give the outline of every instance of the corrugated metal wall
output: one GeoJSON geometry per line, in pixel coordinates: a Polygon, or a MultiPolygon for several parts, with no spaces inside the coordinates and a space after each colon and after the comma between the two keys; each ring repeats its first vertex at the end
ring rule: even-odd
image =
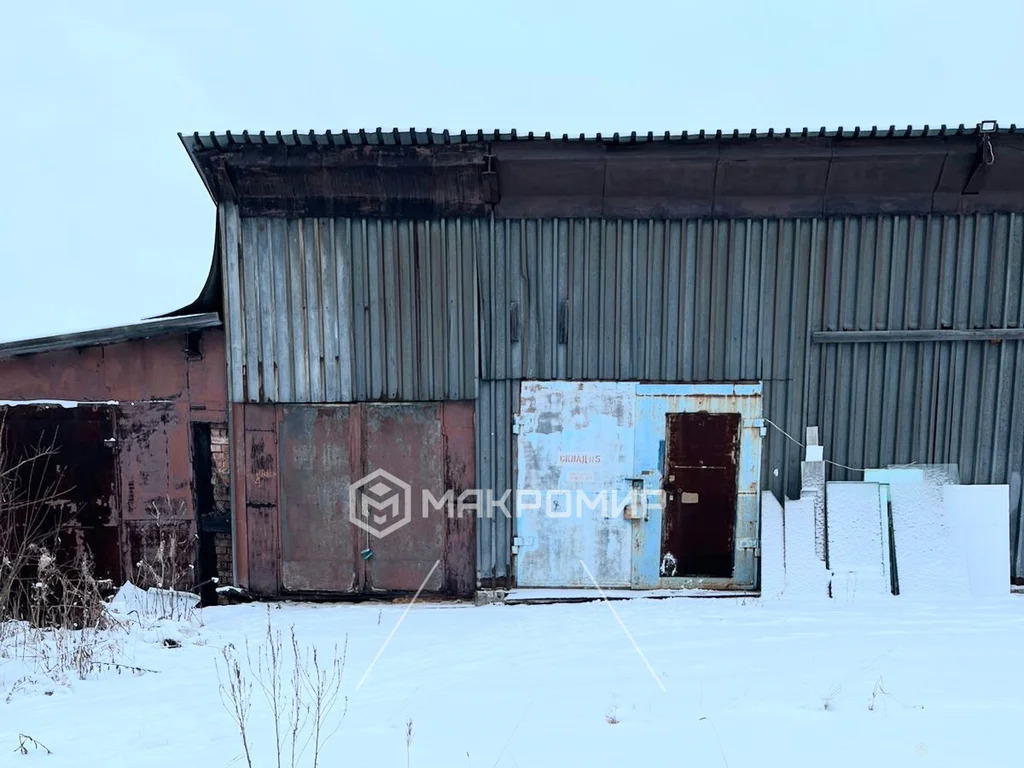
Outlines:
{"type": "Polygon", "coordinates": [[[476,397],[477,346],[475,256],[486,220],[461,220],[420,222],[373,219],[314,219],[240,218],[233,204],[222,205],[225,285],[228,312],[229,388],[234,402],[318,403],[372,401],[468,400],[476,397]]]}
{"type": "MultiPolygon", "coordinates": [[[[512,428],[514,414],[518,411],[520,393],[519,380],[480,380],[476,417],[476,482],[480,489],[493,489],[494,497],[498,498],[515,487],[513,472],[516,462],[512,428]]],[[[485,584],[504,584],[512,575],[511,566],[512,520],[497,512],[494,516],[479,520],[477,527],[477,577],[485,584]]],[[[511,513],[514,506],[510,498],[508,507],[511,513]]]]}
{"type": "MultiPolygon", "coordinates": [[[[850,343],[841,336],[813,339],[813,332],[1020,328],[1024,323],[1024,216],[1019,214],[723,220],[469,219],[410,221],[367,219],[240,219],[231,205],[222,206],[231,393],[236,401],[325,402],[477,398],[477,474],[480,487],[511,488],[514,460],[510,426],[521,379],[625,380],[675,382],[763,380],[767,419],[799,439],[808,424],[821,426],[829,459],[856,467],[908,462],[958,462],[965,482],[1011,483],[1015,574],[1024,576],[1024,526],[1019,525],[1024,448],[1024,352],[1020,339],[910,341],[900,337],[850,343]]],[[[780,495],[798,492],[800,450],[773,428],[765,442],[763,486],[780,495]]],[[[479,525],[478,570],[485,580],[507,577],[511,522],[498,516],[479,525]]],[[[850,474],[833,467],[836,480],[850,474]]]]}
{"type": "MultiPolygon", "coordinates": [[[[942,341],[813,342],[812,331],[1020,328],[1024,323],[1022,260],[1024,256],[1024,217],[1018,214],[932,217],[890,216],[792,220],[648,221],[610,220],[506,220],[493,222],[488,251],[480,260],[481,390],[478,418],[492,432],[514,412],[502,387],[517,391],[520,379],[609,379],[651,381],[764,381],[766,416],[799,440],[806,425],[820,425],[830,459],[856,467],[912,462],[958,462],[965,483],[1011,483],[1015,574],[1024,574],[1024,526],[1020,525],[1024,438],[1024,341],[942,341]]],[[[800,449],[772,428],[766,440],[763,484],[778,495],[798,493],[800,449]]],[[[495,543],[506,539],[506,522],[498,518],[481,528],[480,569],[483,575],[503,575],[508,554],[495,543]]],[[[486,435],[480,436],[478,467],[486,468],[486,435]]],[[[505,478],[503,466],[480,481],[505,478]]],[[[857,474],[832,467],[836,480],[857,474]]]]}

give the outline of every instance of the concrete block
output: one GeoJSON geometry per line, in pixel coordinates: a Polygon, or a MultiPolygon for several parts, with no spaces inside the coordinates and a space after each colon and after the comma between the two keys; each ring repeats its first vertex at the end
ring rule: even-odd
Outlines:
{"type": "Polygon", "coordinates": [[[818,558],[823,564],[825,560],[826,532],[825,527],[825,463],[820,461],[815,462],[803,461],[801,465],[801,499],[809,499],[814,509],[814,525],[815,551],[818,558]]]}
{"type": "Polygon", "coordinates": [[[995,597],[1008,595],[1011,576],[1009,554],[1009,485],[945,485],[942,490],[945,508],[950,520],[954,541],[958,543],[967,573],[971,595],[975,597],[995,597]]]}
{"type": "Polygon", "coordinates": [[[865,470],[865,481],[884,483],[891,508],[896,576],[900,596],[916,597],[966,597],[970,591],[966,562],[955,539],[951,521],[946,512],[943,489],[951,475],[947,465],[929,465],[865,470]]]}
{"type": "Polygon", "coordinates": [[[814,499],[805,497],[798,500],[787,500],[783,511],[785,560],[785,588],[784,592],[787,597],[799,597],[826,598],[828,593],[828,575],[822,561],[817,555],[815,540],[815,516],[814,499]]]}
{"type": "Polygon", "coordinates": [[[887,513],[883,511],[881,486],[873,482],[828,482],[826,492],[828,555],[828,565],[833,574],[833,598],[852,601],[858,596],[891,594],[887,563],[888,556],[887,535],[883,535],[883,524],[887,530],[887,513]]]}

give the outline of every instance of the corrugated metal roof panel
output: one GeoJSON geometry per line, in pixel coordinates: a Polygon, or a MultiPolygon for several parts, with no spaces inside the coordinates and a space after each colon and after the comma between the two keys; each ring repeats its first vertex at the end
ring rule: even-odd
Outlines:
{"type": "Polygon", "coordinates": [[[785,129],[713,131],[647,132],[581,134],[577,135],[527,132],[495,130],[454,131],[411,128],[407,130],[381,128],[317,132],[313,130],[302,132],[298,130],[254,133],[244,130],[240,132],[178,134],[187,148],[199,150],[225,150],[237,145],[319,146],[390,145],[399,146],[444,145],[502,141],[630,144],[664,142],[678,143],[728,139],[737,140],[820,138],[911,138],[957,136],[981,136],[983,124],[991,123],[995,134],[1012,134],[1018,131],[1016,124],[1000,128],[993,120],[970,127],[961,124],[957,126],[917,127],[878,126],[829,129],[823,126],[817,129],[785,129]]]}
{"type": "Polygon", "coordinates": [[[1000,129],[993,124],[983,127],[826,130],[619,134],[553,138],[550,134],[503,132],[364,131],[335,133],[213,134],[180,137],[213,199],[238,204],[240,215],[294,218],[329,217],[425,219],[496,216],[500,218],[611,218],[784,217],[889,213],[918,214],[1024,210],[1024,135],[1014,126],[1000,129]]]}
{"type": "Polygon", "coordinates": [[[214,313],[158,319],[140,323],[74,333],[16,341],[0,344],[0,359],[32,354],[68,349],[102,345],[218,327],[222,324],[219,316],[214,313]]]}

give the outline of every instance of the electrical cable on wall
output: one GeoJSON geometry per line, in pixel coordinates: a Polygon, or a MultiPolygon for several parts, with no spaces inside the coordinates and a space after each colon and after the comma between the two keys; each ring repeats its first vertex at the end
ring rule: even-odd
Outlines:
{"type": "MultiPolygon", "coordinates": [[[[807,446],[795,438],[769,419],[765,418],[762,420],[777,430],[784,436],[806,450],[807,446]]],[[[826,459],[823,459],[824,463],[852,471],[865,472],[864,468],[850,466],[826,459]]]]}

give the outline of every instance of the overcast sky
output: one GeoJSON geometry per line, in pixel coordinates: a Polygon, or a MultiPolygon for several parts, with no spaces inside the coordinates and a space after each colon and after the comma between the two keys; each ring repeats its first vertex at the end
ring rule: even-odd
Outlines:
{"type": "Polygon", "coordinates": [[[978,2],[827,2],[820,0],[745,3],[545,2],[334,2],[325,3],[8,3],[0,13],[0,135],[4,152],[0,188],[0,341],[128,323],[180,307],[195,298],[208,272],[214,233],[214,208],[177,137],[177,131],[392,128],[509,129],[578,133],[785,127],[972,124],[984,119],[1024,124],[1021,31],[1024,27],[1024,3],[1017,0],[978,2]]]}

